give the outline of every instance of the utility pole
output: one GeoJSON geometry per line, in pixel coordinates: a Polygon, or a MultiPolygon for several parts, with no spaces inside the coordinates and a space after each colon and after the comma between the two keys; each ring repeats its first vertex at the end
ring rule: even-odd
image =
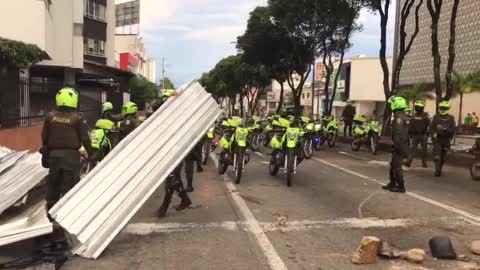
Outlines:
{"type": "Polygon", "coordinates": [[[166,73],[165,68],[165,58],[162,58],[162,90],[165,90],[165,71],[166,73]]]}
{"type": "MultiPolygon", "coordinates": [[[[315,89],[316,69],[316,35],[315,35],[313,43],[313,69],[312,88],[312,114],[314,114],[314,99],[315,89]]],[[[318,20],[317,5],[317,1],[315,1],[315,9],[314,20],[315,24],[316,24],[318,20]]],[[[319,91],[318,95],[317,108],[316,114],[320,114],[319,113],[320,93],[319,91]]]]}

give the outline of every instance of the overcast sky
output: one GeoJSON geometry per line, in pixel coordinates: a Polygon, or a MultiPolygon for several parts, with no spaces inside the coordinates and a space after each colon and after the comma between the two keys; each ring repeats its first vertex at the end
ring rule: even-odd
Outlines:
{"type": "MultiPolygon", "coordinates": [[[[177,87],[184,83],[197,78],[204,72],[210,71],[221,58],[236,53],[235,45],[236,37],[242,34],[245,30],[249,14],[257,5],[266,5],[266,0],[141,0],[141,23],[142,33],[144,37],[148,55],[156,59],[157,63],[157,79],[161,79],[161,63],[163,56],[166,60],[167,66],[167,76],[171,78],[177,87]]],[[[379,17],[364,11],[358,20],[364,25],[364,30],[353,37],[353,48],[348,52],[348,56],[362,54],[370,56],[378,56],[379,44],[379,17]]],[[[388,33],[393,33],[393,26],[394,14],[392,9],[390,24],[388,33]]],[[[393,35],[389,35],[389,44],[393,43],[393,35]]],[[[388,54],[392,54],[391,47],[388,54]]]]}

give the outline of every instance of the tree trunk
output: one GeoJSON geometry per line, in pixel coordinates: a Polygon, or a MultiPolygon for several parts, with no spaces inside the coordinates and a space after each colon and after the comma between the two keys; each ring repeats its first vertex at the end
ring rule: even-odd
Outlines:
{"type": "Polygon", "coordinates": [[[284,81],[280,83],[280,96],[279,103],[276,110],[276,114],[280,114],[281,108],[282,110],[284,95],[284,81]]]}
{"type": "Polygon", "coordinates": [[[338,81],[342,65],[343,65],[345,50],[345,48],[342,48],[341,51],[341,55],[340,59],[339,66],[335,75],[333,86],[332,97],[330,101],[328,113],[330,115],[332,114],[333,106],[333,104],[338,86],[338,81]]]}
{"type": "Polygon", "coordinates": [[[453,67],[454,65],[456,54],[455,50],[456,36],[456,22],[458,7],[461,0],[454,0],[451,17],[450,24],[450,35],[448,52],[449,54],[447,66],[446,77],[446,85],[447,87],[444,99],[449,100],[451,99],[453,92],[453,88],[454,88],[452,80],[453,67]]]}
{"type": "Polygon", "coordinates": [[[329,87],[333,70],[333,66],[331,56],[331,54],[327,52],[327,48],[325,48],[325,51],[323,56],[323,60],[322,60],[325,67],[326,73],[325,83],[324,88],[324,92],[325,96],[324,105],[325,113],[329,113],[329,87]],[[328,58],[328,65],[327,63],[327,56],[328,58]]]}
{"type": "Polygon", "coordinates": [[[414,41],[419,32],[419,12],[424,0],[420,0],[416,8],[415,13],[415,30],[407,44],[406,38],[407,40],[406,25],[406,21],[409,17],[410,11],[415,1],[416,0],[409,0],[404,2],[404,5],[401,11],[399,32],[400,32],[399,50],[394,67],[392,82],[392,88],[394,92],[398,91],[401,70],[403,66],[404,59],[409,52],[414,41]]]}
{"type": "Polygon", "coordinates": [[[432,0],[427,0],[427,6],[432,20],[431,27],[431,34],[432,52],[433,62],[434,84],[436,96],[436,111],[438,111],[438,105],[442,98],[441,76],[440,71],[441,62],[441,58],[439,50],[438,31],[438,24],[441,12],[442,0],[433,0],[434,2],[432,5],[432,0]]]}
{"type": "Polygon", "coordinates": [[[390,88],[390,77],[389,73],[390,73],[388,65],[386,58],[387,38],[387,27],[389,15],[389,8],[391,0],[385,0],[384,9],[380,8],[379,12],[381,20],[380,26],[381,24],[381,36],[380,41],[381,45],[379,54],[381,66],[383,71],[383,86],[386,99],[390,97],[391,93],[390,88]]]}
{"type": "Polygon", "coordinates": [[[244,115],[244,96],[242,95],[240,95],[239,103],[240,109],[240,115],[243,119],[244,115]]]}

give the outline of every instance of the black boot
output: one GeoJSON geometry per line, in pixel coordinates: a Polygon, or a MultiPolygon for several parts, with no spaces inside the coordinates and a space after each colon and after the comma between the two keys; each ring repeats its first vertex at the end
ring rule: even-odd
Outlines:
{"type": "Polygon", "coordinates": [[[197,168],[197,172],[203,172],[204,171],[201,165],[198,165],[197,168]]]}
{"type": "Polygon", "coordinates": [[[194,191],[193,184],[193,179],[187,179],[187,183],[186,192],[192,192],[194,191]]]}
{"type": "Polygon", "coordinates": [[[392,192],[401,193],[405,193],[406,191],[404,184],[404,182],[403,181],[399,181],[395,186],[389,189],[392,192]]]}
{"type": "Polygon", "coordinates": [[[427,165],[427,161],[425,160],[422,161],[422,166],[423,168],[427,168],[428,166],[427,165]]]}
{"type": "Polygon", "coordinates": [[[441,172],[441,161],[439,160],[435,160],[435,175],[436,177],[440,177],[442,173],[441,172]]]}
{"type": "Polygon", "coordinates": [[[387,184],[382,186],[382,189],[385,190],[389,190],[394,187],[395,187],[395,185],[393,181],[391,181],[387,184]]]}
{"type": "Polygon", "coordinates": [[[188,195],[188,194],[184,191],[179,194],[179,195],[182,200],[180,204],[176,208],[177,211],[182,211],[189,207],[192,203],[188,195]]]}

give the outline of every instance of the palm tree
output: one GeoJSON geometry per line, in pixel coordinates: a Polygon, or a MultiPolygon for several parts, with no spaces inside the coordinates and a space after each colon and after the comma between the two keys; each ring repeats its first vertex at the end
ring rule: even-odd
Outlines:
{"type": "Polygon", "coordinates": [[[458,125],[460,126],[462,122],[463,112],[463,98],[464,94],[471,93],[475,91],[480,91],[480,70],[475,71],[475,72],[464,75],[461,74],[456,71],[453,72],[453,79],[454,95],[460,94],[460,105],[459,110],[458,125]]]}
{"type": "Polygon", "coordinates": [[[398,96],[400,96],[404,98],[409,102],[411,108],[412,107],[413,107],[414,102],[418,100],[423,100],[432,99],[434,98],[432,94],[433,93],[430,93],[431,89],[429,89],[428,84],[424,83],[418,83],[408,88],[399,91],[398,96]]]}

